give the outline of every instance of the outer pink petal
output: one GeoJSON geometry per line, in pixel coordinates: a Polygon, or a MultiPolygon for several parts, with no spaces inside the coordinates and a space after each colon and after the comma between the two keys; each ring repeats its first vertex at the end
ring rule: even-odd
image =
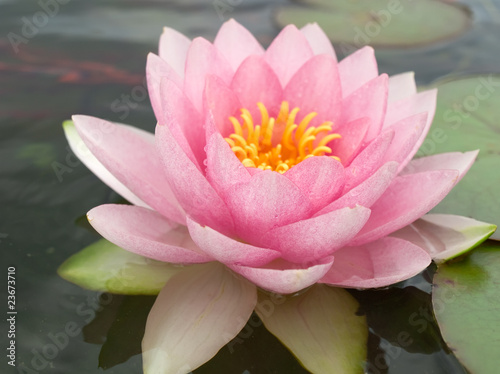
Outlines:
{"type": "Polygon", "coordinates": [[[414,76],[414,72],[408,72],[392,76],[389,79],[389,93],[388,102],[391,103],[408,98],[416,94],[417,90],[415,81],[414,76]]]}
{"type": "Polygon", "coordinates": [[[495,225],[477,221],[467,217],[442,214],[427,214],[420,219],[409,225],[391,234],[391,236],[397,237],[411,242],[427,251],[436,263],[442,263],[458,256],[462,255],[480,244],[496,231],[495,225]]]}
{"type": "MultiPolygon", "coordinates": [[[[147,204],[137,197],[134,193],[107,170],[105,166],[95,157],[85,144],[79,135],[73,123],[71,122],[65,122],[63,125],[65,135],[70,146],[75,155],[82,161],[84,165],[106,184],[112,189],[134,205],[150,208],[147,204]]],[[[132,129],[138,129],[130,127],[132,129]]]]}
{"type": "Polygon", "coordinates": [[[412,160],[401,172],[399,175],[413,174],[433,170],[440,170],[444,169],[449,170],[459,170],[459,180],[465,175],[473,164],[480,150],[475,151],[472,151],[463,153],[459,152],[455,152],[439,154],[420,158],[412,160]]]}
{"type": "Polygon", "coordinates": [[[399,164],[399,171],[401,171],[412,158],[418,149],[416,149],[415,144],[420,138],[426,126],[428,112],[424,112],[404,119],[389,127],[386,131],[393,130],[395,135],[391,144],[384,157],[384,162],[393,161],[397,161],[399,164]]]}
{"type": "Polygon", "coordinates": [[[186,374],[193,371],[216,355],[219,350],[237,336],[252,314],[257,302],[256,286],[229,271],[220,263],[211,263],[203,265],[192,266],[175,274],[166,284],[158,296],[148,316],[142,343],[143,369],[144,374],[186,374]]]}
{"type": "Polygon", "coordinates": [[[387,107],[388,83],[388,76],[383,74],[367,83],[345,98],[343,103],[342,122],[348,122],[365,117],[369,117],[371,121],[371,125],[367,132],[365,141],[371,141],[380,133],[385,116],[387,107]]]}
{"type": "Polygon", "coordinates": [[[250,32],[243,26],[233,19],[231,19],[223,24],[218,33],[214,41],[214,45],[224,56],[229,63],[232,69],[236,71],[242,62],[250,55],[264,55],[264,50],[260,44],[250,32]]]}
{"type": "Polygon", "coordinates": [[[289,80],[302,65],[313,56],[313,52],[305,36],[293,25],[288,25],[279,34],[270,45],[265,54],[265,59],[277,74],[283,87],[285,87],[289,80]]]}
{"type": "Polygon", "coordinates": [[[304,220],[274,229],[265,234],[270,247],[275,248],[281,252],[284,259],[295,263],[303,263],[317,260],[332,254],[336,250],[346,245],[361,229],[367,221],[370,215],[370,210],[361,206],[353,208],[346,208],[338,210],[310,219],[304,220]]]}
{"type": "MultiPolygon", "coordinates": [[[[207,76],[206,85],[204,93],[204,112],[206,113],[210,112],[213,117],[215,125],[221,135],[226,137],[233,133],[234,133],[234,128],[229,119],[230,116],[238,116],[240,113],[240,109],[243,107],[236,94],[219,78],[213,75],[207,76]]],[[[212,133],[207,133],[209,137],[212,133]]],[[[211,129],[206,129],[207,131],[211,129]]]]}
{"type": "Polygon", "coordinates": [[[376,240],[393,232],[411,223],[425,214],[441,201],[455,185],[459,175],[458,171],[454,170],[439,170],[401,176],[395,179],[391,185],[377,202],[371,207],[372,214],[366,225],[352,242],[352,245],[358,245],[376,240]]]}
{"type": "Polygon", "coordinates": [[[332,201],[339,196],[342,191],[344,184],[344,169],[341,163],[329,157],[322,156],[320,157],[311,157],[301,162],[286,172],[284,175],[299,187],[304,194],[308,197],[312,205],[314,212],[332,201]]]}
{"type": "Polygon", "coordinates": [[[194,39],[189,48],[186,63],[186,70],[184,84],[184,90],[189,99],[193,102],[194,105],[200,112],[203,108],[203,92],[205,88],[207,74],[213,74],[221,78],[224,83],[229,84],[234,73],[229,64],[223,56],[221,52],[205,39],[201,38],[194,39]]]}
{"type": "Polygon", "coordinates": [[[154,144],[154,138],[153,134],[138,130],[132,130],[127,127],[91,117],[78,115],[73,117],[76,128],[82,139],[93,154],[113,175],[143,201],[166,217],[180,223],[185,223],[185,214],[176,199],[170,187],[154,144]]]}
{"type": "Polygon", "coordinates": [[[110,204],[96,207],[87,213],[87,217],[92,226],[105,238],[119,246],[134,253],[163,262],[180,263],[197,263],[208,262],[213,260],[210,256],[203,253],[192,240],[186,228],[168,220],[156,212],[145,208],[128,205],[118,205],[110,204]]]}
{"type": "Polygon", "coordinates": [[[333,141],[328,144],[332,149],[332,153],[339,158],[344,166],[348,166],[361,149],[362,144],[371,122],[369,118],[362,118],[341,125],[341,126],[334,131],[342,136],[341,140],[333,141]]]}
{"type": "Polygon", "coordinates": [[[231,83],[231,88],[237,95],[243,107],[249,110],[253,117],[256,123],[260,123],[261,115],[257,105],[258,102],[262,102],[266,107],[271,116],[276,116],[279,111],[281,102],[283,99],[283,90],[277,76],[269,65],[262,56],[251,56],[244,60],[236,72],[231,83]]]}
{"type": "Polygon", "coordinates": [[[308,114],[312,112],[318,113],[318,116],[310,123],[317,126],[325,121],[331,121],[337,124],[340,122],[342,110],[342,94],[336,60],[327,55],[319,55],[313,57],[302,66],[292,77],[286,87],[284,93],[285,100],[289,101],[290,108],[299,107],[300,111],[297,116],[296,123],[308,114]]]}
{"type": "Polygon", "coordinates": [[[146,73],[148,89],[151,102],[157,121],[161,123],[165,123],[165,120],[163,116],[162,103],[162,98],[160,92],[162,78],[166,77],[175,85],[180,88],[184,87],[181,77],[176,73],[174,69],[159,57],[154,54],[150,53],[147,58],[146,73]]]}
{"type": "Polygon", "coordinates": [[[436,109],[436,105],[437,89],[432,89],[434,90],[425,91],[396,102],[392,103],[388,106],[386,117],[384,123],[384,129],[397,122],[412,115],[424,112],[428,113],[427,121],[425,127],[416,143],[415,144],[412,153],[415,154],[423,143],[432,123],[436,109]]]}
{"type": "Polygon", "coordinates": [[[235,185],[242,183],[246,183],[250,181],[251,176],[247,169],[235,155],[228,144],[219,133],[214,133],[210,138],[207,145],[207,179],[215,189],[223,197],[226,191],[235,185]]]}
{"type": "Polygon", "coordinates": [[[384,128],[396,123],[401,120],[415,114],[425,112],[429,112],[428,122],[432,123],[436,107],[437,89],[431,89],[433,90],[424,91],[398,101],[390,103],[387,108],[386,116],[384,122],[384,128]]]}
{"type": "Polygon", "coordinates": [[[253,243],[258,243],[262,238],[262,234],[275,227],[282,226],[303,219],[311,213],[311,204],[307,198],[296,185],[283,175],[272,171],[266,170],[252,176],[250,182],[237,184],[228,190],[224,198],[230,209],[235,222],[237,233],[243,239],[253,243]]]}
{"type": "Polygon", "coordinates": [[[164,27],[163,33],[160,38],[159,47],[159,56],[169,64],[182,79],[184,77],[185,65],[188,50],[191,43],[191,40],[179,32],[169,27],[164,27]]]}
{"type": "Polygon", "coordinates": [[[209,183],[200,171],[189,159],[175,140],[167,126],[156,126],[156,136],[157,146],[164,164],[165,173],[172,189],[181,205],[192,218],[201,224],[210,226],[224,233],[231,233],[233,224],[231,216],[226,205],[209,183]]]}
{"type": "Polygon", "coordinates": [[[314,284],[326,274],[333,264],[333,258],[329,257],[324,259],[318,264],[301,267],[294,264],[283,261],[277,260],[268,265],[264,268],[256,268],[234,265],[229,268],[240,274],[258,286],[264,289],[281,294],[290,294],[301,290],[314,284]]]}
{"type": "Polygon", "coordinates": [[[214,258],[218,261],[230,265],[238,265],[254,267],[262,266],[279,257],[281,253],[272,249],[257,247],[235,240],[216,231],[207,226],[200,225],[188,217],[187,222],[188,228],[192,238],[197,245],[206,253],[214,258]]]}
{"type": "Polygon", "coordinates": [[[338,66],[339,70],[342,87],[343,97],[346,97],[364,85],[378,76],[378,69],[374,49],[371,47],[367,46],[362,48],[340,61],[338,66]]]}
{"type": "Polygon", "coordinates": [[[359,153],[349,166],[345,170],[346,184],[343,192],[347,192],[365,180],[370,176],[382,165],[385,154],[389,148],[394,137],[394,132],[390,131],[387,131],[380,135],[366,147],[363,151],[359,153]]]}
{"type": "Polygon", "coordinates": [[[318,216],[339,209],[347,207],[353,208],[358,205],[366,207],[371,207],[376,202],[389,186],[397,174],[398,164],[395,162],[388,162],[381,167],[372,175],[357,186],[346,193],[341,197],[325,207],[314,216],[318,216]]]}
{"type": "Polygon", "coordinates": [[[374,288],[387,286],[410,278],[425,269],[431,262],[430,256],[421,248],[411,243],[401,239],[387,237],[367,244],[355,247],[346,247],[336,252],[334,265],[320,282],[336,286],[351,288],[374,288]]]}
{"type": "Polygon", "coordinates": [[[333,47],[329,39],[322,29],[318,25],[317,23],[309,23],[300,29],[301,33],[305,36],[315,55],[326,54],[332,57],[337,61],[337,58],[333,47]]]}
{"type": "Polygon", "coordinates": [[[164,78],[161,83],[162,107],[164,122],[159,124],[168,126],[175,139],[192,162],[200,169],[205,157],[204,147],[205,145],[205,136],[203,128],[203,120],[201,116],[190,101],[184,94],[181,89],[168,79],[164,78]]]}

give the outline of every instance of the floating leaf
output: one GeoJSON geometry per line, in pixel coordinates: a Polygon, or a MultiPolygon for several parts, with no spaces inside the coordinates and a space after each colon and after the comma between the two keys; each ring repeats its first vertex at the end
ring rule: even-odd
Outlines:
{"type": "MultiPolygon", "coordinates": [[[[464,178],[432,212],[437,213],[447,213],[467,216],[499,226],[500,220],[500,162],[500,108],[498,104],[500,99],[500,76],[495,75],[478,76],[449,81],[437,82],[438,96],[437,108],[433,124],[426,139],[417,153],[417,157],[446,152],[480,150],[477,160],[464,178]]],[[[490,238],[500,240],[500,232],[496,231],[490,238]]]]}
{"type": "Polygon", "coordinates": [[[365,317],[356,315],[359,305],[355,299],[345,290],[324,285],[315,285],[307,291],[297,296],[289,296],[286,300],[282,300],[278,303],[266,294],[260,294],[256,310],[267,329],[286,345],[303,365],[307,369],[313,373],[340,373],[347,374],[362,373],[367,351],[368,328],[365,317]]]}
{"type": "Polygon", "coordinates": [[[500,330],[500,245],[494,242],[488,241],[475,250],[461,262],[445,264],[439,267],[434,279],[433,293],[432,297],[434,312],[441,330],[443,337],[460,361],[473,374],[490,374],[498,371],[498,352],[500,352],[500,342],[498,338],[500,330]]]}
{"type": "Polygon", "coordinates": [[[101,239],[68,259],[58,268],[58,273],[61,277],[82,287],[93,290],[110,292],[118,294],[141,295],[157,295],[168,280],[182,268],[177,266],[152,260],[126,251],[105,239],[101,239]]]}
{"type": "Polygon", "coordinates": [[[301,27],[308,23],[316,22],[320,25],[333,43],[347,44],[353,48],[358,48],[365,45],[392,47],[409,47],[427,44],[452,38],[462,33],[468,29],[471,23],[469,13],[461,7],[434,0],[421,0],[417,1],[403,0],[399,1],[389,0],[359,0],[355,1],[321,0],[302,1],[310,6],[281,7],[276,13],[275,19],[281,27],[291,23],[301,27]]]}

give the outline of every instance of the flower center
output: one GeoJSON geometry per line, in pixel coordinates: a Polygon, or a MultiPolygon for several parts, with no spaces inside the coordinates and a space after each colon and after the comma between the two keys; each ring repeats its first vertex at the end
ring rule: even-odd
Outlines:
{"type": "Polygon", "coordinates": [[[312,112],[305,116],[297,126],[295,120],[300,108],[293,108],[290,112],[288,101],[283,101],[277,118],[270,117],[266,108],[261,102],[257,103],[261,116],[261,124],[255,125],[251,113],[245,108],[241,109],[241,123],[237,118],[232,116],[229,118],[234,128],[234,133],[225,139],[235,154],[245,167],[251,167],[283,173],[309,157],[326,155],[340,161],[338,157],[330,155],[333,150],[326,145],[333,140],[342,137],[336,133],[331,133],[333,122],[325,121],[319,127],[307,126],[318,113],[312,112]]]}

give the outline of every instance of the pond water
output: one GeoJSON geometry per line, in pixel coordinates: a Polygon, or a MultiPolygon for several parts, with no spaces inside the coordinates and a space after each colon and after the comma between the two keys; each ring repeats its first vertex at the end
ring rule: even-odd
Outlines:
{"type": "MultiPolygon", "coordinates": [[[[18,367],[14,369],[1,362],[1,372],[24,373],[142,373],[140,345],[146,317],[155,297],[107,295],[85,290],[62,279],[56,273],[58,266],[68,257],[100,238],[85,221],[84,214],[94,206],[122,200],[76,160],[68,147],[60,124],[74,114],[85,114],[134,125],[150,131],[154,131],[155,119],[144,89],[144,70],[147,52],[157,50],[157,40],[164,24],[179,30],[190,37],[203,36],[212,40],[223,21],[233,17],[251,30],[265,47],[280,32],[273,17],[278,8],[297,6],[284,0],[270,2],[263,0],[221,1],[226,4],[239,4],[218,10],[212,1],[66,0],[50,10],[42,10],[38,2],[0,0],[0,232],[0,242],[3,272],[10,266],[16,267],[17,332],[16,337],[18,367]],[[47,15],[47,23],[23,34],[26,23],[42,11],[47,15]],[[7,37],[10,32],[23,37],[13,42],[7,37]]],[[[434,267],[420,275],[391,289],[368,291],[352,291],[367,316],[370,328],[368,359],[368,373],[459,373],[467,373],[447,349],[432,316],[430,286],[434,267]]],[[[413,70],[419,84],[426,85],[443,76],[500,72],[500,1],[471,1],[463,3],[472,11],[472,26],[469,31],[453,39],[415,48],[377,48],[380,71],[392,74],[413,70]]],[[[251,336],[232,350],[224,347],[213,360],[194,373],[306,373],[291,354],[253,317],[246,330],[251,336]]]]}

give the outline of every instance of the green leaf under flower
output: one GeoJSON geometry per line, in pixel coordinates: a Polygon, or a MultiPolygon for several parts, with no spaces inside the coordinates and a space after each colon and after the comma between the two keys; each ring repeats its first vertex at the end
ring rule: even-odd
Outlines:
{"type": "Polygon", "coordinates": [[[104,239],[101,239],[72,256],[59,267],[58,274],[63,278],[84,288],[99,291],[104,291],[117,294],[140,295],[157,295],[169,279],[184,267],[167,263],[163,263],[140,256],[127,251],[104,239]]]}
{"type": "Polygon", "coordinates": [[[498,338],[500,331],[500,245],[492,241],[488,241],[475,250],[461,262],[442,264],[435,275],[432,295],[434,312],[444,339],[460,361],[471,373],[480,374],[490,374],[498,371],[498,352],[500,352],[500,342],[498,338]]]}
{"type": "Polygon", "coordinates": [[[360,304],[345,290],[324,285],[315,285],[308,290],[297,296],[288,296],[277,299],[266,294],[260,293],[256,311],[267,329],[287,346],[307,370],[317,374],[328,373],[356,374],[362,373],[367,353],[368,328],[365,317],[356,315],[360,304]]]}

